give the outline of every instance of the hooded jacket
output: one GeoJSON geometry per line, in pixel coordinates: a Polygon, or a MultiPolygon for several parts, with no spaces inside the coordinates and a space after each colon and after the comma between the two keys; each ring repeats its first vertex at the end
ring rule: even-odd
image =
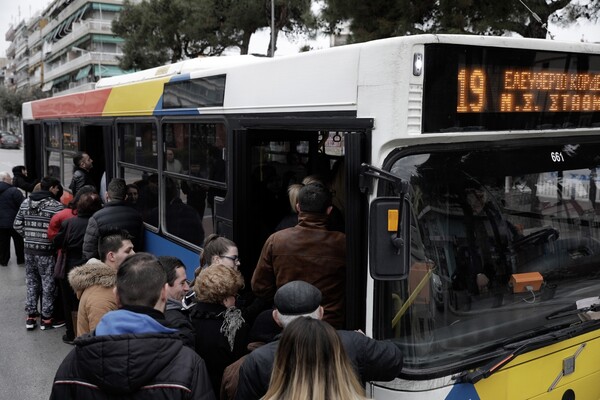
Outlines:
{"type": "Polygon", "coordinates": [[[113,290],[116,282],[116,278],[117,270],[96,259],[92,258],[85,264],[81,266],[73,268],[68,275],[69,283],[80,300],[77,319],[77,336],[90,332],[95,329],[100,320],[107,312],[117,309],[117,305],[113,290]]]}
{"type": "Polygon", "coordinates": [[[65,207],[59,202],[53,198],[51,192],[46,190],[42,190],[30,194],[30,196],[22,202],[14,221],[13,227],[24,239],[25,253],[37,255],[49,255],[54,253],[54,248],[47,234],[49,223],[53,215],[62,210],[65,207]]]}
{"type": "MultiPolygon", "coordinates": [[[[173,331],[163,326],[149,315],[125,310],[116,310],[105,315],[95,332],[75,340],[75,348],[67,356],[56,373],[50,399],[68,400],[73,399],[175,399],[215,400],[204,362],[192,349],[187,348],[173,331]]],[[[155,310],[154,314],[162,314],[155,310]]]]}

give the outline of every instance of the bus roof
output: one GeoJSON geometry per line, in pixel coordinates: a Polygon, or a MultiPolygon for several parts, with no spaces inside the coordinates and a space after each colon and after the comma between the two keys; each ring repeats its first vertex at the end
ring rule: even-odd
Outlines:
{"type": "Polygon", "coordinates": [[[530,49],[576,53],[600,54],[600,44],[558,42],[541,39],[460,35],[417,35],[391,38],[272,58],[249,56],[232,56],[197,58],[120,76],[101,79],[94,90],[23,103],[23,121],[50,118],[99,117],[170,115],[198,115],[202,113],[271,112],[301,112],[322,110],[335,111],[356,111],[358,99],[358,86],[374,86],[409,80],[408,74],[403,74],[415,48],[430,43],[440,43],[530,49]],[[223,103],[216,107],[194,107],[171,109],[163,108],[165,85],[217,75],[226,75],[226,84],[223,90],[223,103]],[[395,73],[388,66],[396,67],[395,73]]]}

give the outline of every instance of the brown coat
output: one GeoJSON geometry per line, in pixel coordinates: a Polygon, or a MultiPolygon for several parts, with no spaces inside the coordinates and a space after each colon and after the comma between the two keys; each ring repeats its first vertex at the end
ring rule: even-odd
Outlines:
{"type": "Polygon", "coordinates": [[[117,306],[116,299],[113,291],[116,281],[116,270],[96,259],[92,258],[85,264],[70,271],[68,276],[68,280],[80,301],[77,318],[77,336],[93,331],[100,320],[108,311],[116,310],[117,306]]]}
{"type": "Polygon", "coordinates": [[[272,234],[267,240],[263,248],[251,281],[252,289],[257,296],[271,299],[279,287],[293,280],[302,280],[310,283],[321,290],[323,296],[322,305],[325,311],[323,319],[338,329],[343,327],[345,307],[346,245],[345,233],[326,230],[326,217],[321,215],[300,212],[298,225],[272,234]]]}

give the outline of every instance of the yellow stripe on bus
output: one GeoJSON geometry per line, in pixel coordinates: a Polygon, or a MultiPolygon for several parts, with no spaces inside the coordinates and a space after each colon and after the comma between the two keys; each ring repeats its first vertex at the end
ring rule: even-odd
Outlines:
{"type": "Polygon", "coordinates": [[[113,87],[104,109],[103,116],[128,116],[153,115],[154,111],[163,92],[164,83],[168,81],[169,77],[149,81],[125,86],[119,86],[113,87]]]}
{"type": "Polygon", "coordinates": [[[571,398],[568,392],[572,391],[576,400],[595,400],[600,399],[600,364],[599,360],[600,348],[600,340],[597,332],[592,332],[518,356],[506,366],[488,378],[478,382],[475,387],[481,399],[556,399],[571,398]],[[574,358],[574,371],[563,376],[563,361],[568,365],[574,358]]]}

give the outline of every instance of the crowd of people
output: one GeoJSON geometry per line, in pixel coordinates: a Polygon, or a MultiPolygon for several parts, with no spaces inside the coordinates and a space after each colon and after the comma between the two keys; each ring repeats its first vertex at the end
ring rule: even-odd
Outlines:
{"type": "MultiPolygon", "coordinates": [[[[234,241],[215,234],[207,235],[193,280],[188,281],[184,263],[175,256],[155,256],[143,251],[143,218],[133,205],[137,199],[128,199],[137,189],[118,177],[109,182],[104,200],[87,176],[93,162],[86,153],[74,157],[73,198],[65,205],[61,200],[63,189],[58,180],[47,176],[39,182],[27,182],[27,189],[5,172],[0,172],[0,265],[7,265],[10,255],[10,239],[14,239],[17,262],[26,266],[26,330],[45,329],[67,326],[63,341],[74,346],[57,370],[50,399],[92,398],[229,399],[365,399],[364,383],[370,380],[387,381],[399,376],[404,357],[395,343],[370,339],[361,332],[344,330],[345,242],[344,230],[331,226],[335,211],[330,190],[318,180],[305,183],[289,191],[293,214],[284,227],[268,237],[251,280],[251,290],[245,290],[238,249],[234,241]]],[[[23,167],[16,167],[20,178],[28,177],[23,167]]]]}

